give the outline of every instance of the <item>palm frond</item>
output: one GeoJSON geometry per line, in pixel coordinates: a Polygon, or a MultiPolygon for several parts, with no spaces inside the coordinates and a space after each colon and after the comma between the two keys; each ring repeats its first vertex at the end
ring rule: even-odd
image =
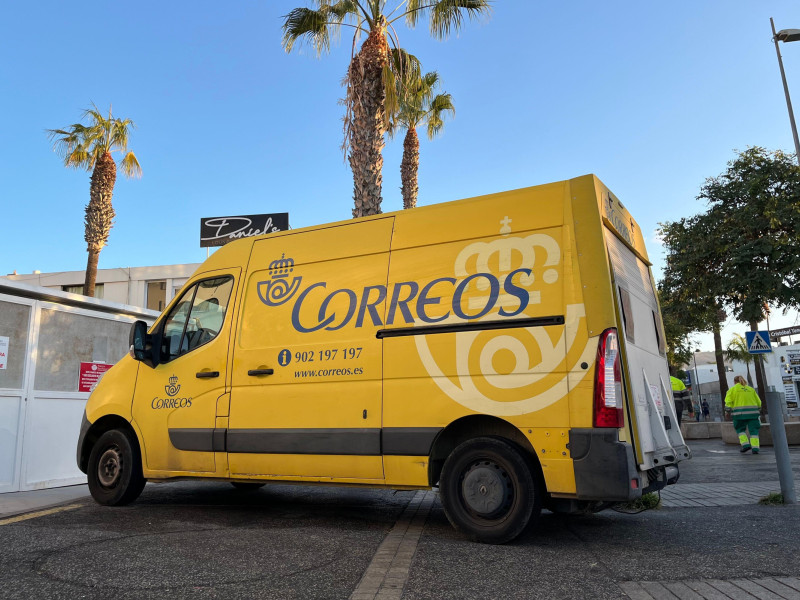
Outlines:
{"type": "Polygon", "coordinates": [[[119,150],[124,152],[127,151],[129,132],[136,127],[132,120],[128,119],[121,120],[116,118],[111,125],[109,139],[110,145],[109,150],[119,150]]]}
{"type": "Polygon", "coordinates": [[[405,20],[408,27],[413,28],[415,27],[419,20],[424,15],[425,9],[425,5],[429,4],[430,0],[408,0],[406,4],[405,20]]]}
{"type": "Polygon", "coordinates": [[[136,157],[133,152],[128,152],[119,163],[124,174],[128,177],[133,177],[138,178],[142,176],[142,170],[137,158],[136,157]]]}
{"type": "Polygon", "coordinates": [[[323,10],[314,10],[306,8],[296,8],[284,17],[282,45],[287,52],[291,52],[296,42],[302,40],[314,47],[318,55],[329,51],[330,45],[330,33],[327,17],[323,10]]]}
{"type": "Polygon", "coordinates": [[[63,129],[46,130],[49,138],[53,144],[53,149],[59,156],[67,167],[90,170],[93,166],[93,158],[87,149],[91,144],[93,139],[93,131],[79,122],[63,129]]]}
{"type": "Polygon", "coordinates": [[[430,30],[432,35],[440,40],[448,37],[452,31],[458,32],[463,25],[465,17],[472,20],[491,14],[491,0],[437,0],[430,8],[430,30]]]}
{"type": "Polygon", "coordinates": [[[409,98],[412,94],[411,90],[421,78],[421,63],[416,56],[399,47],[390,49],[390,58],[389,63],[384,71],[384,81],[386,93],[385,110],[387,130],[392,138],[400,126],[407,126],[408,120],[408,107],[411,103],[409,98]]]}
{"type": "Polygon", "coordinates": [[[444,126],[444,114],[449,112],[451,117],[455,117],[455,108],[453,103],[451,94],[447,93],[437,95],[433,98],[430,104],[430,108],[426,116],[427,126],[427,132],[428,138],[432,140],[440,133],[444,126]]]}
{"type": "Polygon", "coordinates": [[[72,149],[69,153],[64,156],[64,164],[68,167],[89,170],[93,169],[95,164],[95,155],[88,150],[86,146],[79,144],[72,149]]]}
{"type": "Polygon", "coordinates": [[[307,43],[314,48],[318,56],[329,51],[332,36],[338,36],[343,23],[348,16],[352,16],[357,23],[354,27],[361,31],[360,21],[361,11],[356,1],[352,0],[340,0],[334,3],[319,1],[317,10],[306,8],[298,8],[294,9],[284,16],[282,45],[287,52],[291,52],[294,46],[298,41],[307,43]]]}

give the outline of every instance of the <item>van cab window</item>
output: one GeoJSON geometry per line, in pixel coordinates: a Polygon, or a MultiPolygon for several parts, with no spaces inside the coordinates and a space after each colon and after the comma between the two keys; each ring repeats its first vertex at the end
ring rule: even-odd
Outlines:
{"type": "Polygon", "coordinates": [[[165,320],[161,348],[161,362],[167,362],[191,351],[198,347],[211,341],[217,336],[222,326],[233,287],[233,277],[226,276],[200,281],[188,288],[170,311],[165,320]]]}

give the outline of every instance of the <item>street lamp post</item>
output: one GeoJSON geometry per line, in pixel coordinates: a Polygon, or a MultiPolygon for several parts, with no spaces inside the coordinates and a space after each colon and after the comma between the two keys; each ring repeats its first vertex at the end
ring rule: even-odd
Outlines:
{"type": "Polygon", "coordinates": [[[779,40],[785,43],[796,41],[800,41],[800,29],[789,29],[781,30],[776,33],[773,19],[770,18],[774,42],[783,84],[793,136],[798,164],[800,164],[800,144],[790,97],[781,55],[778,44],[779,40]]]}

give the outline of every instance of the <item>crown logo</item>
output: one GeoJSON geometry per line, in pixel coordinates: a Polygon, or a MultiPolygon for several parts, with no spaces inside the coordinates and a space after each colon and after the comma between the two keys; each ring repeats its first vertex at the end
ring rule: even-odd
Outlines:
{"type": "Polygon", "coordinates": [[[294,269],[295,261],[291,258],[286,258],[283,252],[280,258],[269,263],[268,271],[270,274],[270,279],[266,281],[261,281],[257,283],[257,292],[260,300],[265,304],[272,307],[281,305],[288,301],[298,290],[303,277],[295,277],[289,282],[289,275],[294,269]]]}
{"type": "MultiPolygon", "coordinates": [[[[512,236],[511,219],[507,215],[500,223],[500,237],[488,242],[475,242],[465,247],[456,258],[454,271],[457,277],[464,277],[474,273],[495,273],[500,283],[500,289],[504,289],[504,283],[507,276],[516,269],[523,267],[537,270],[537,274],[519,275],[518,284],[529,288],[538,279],[545,284],[551,285],[557,282],[559,275],[557,268],[561,261],[561,250],[557,241],[549,235],[541,233],[531,234],[525,237],[512,236]]],[[[516,307],[520,301],[517,297],[501,293],[498,297],[496,307],[516,307]]],[[[470,309],[479,309],[487,304],[485,297],[475,296],[466,301],[470,309]]],[[[529,291],[529,304],[541,304],[541,289],[529,291]]],[[[484,278],[475,283],[479,292],[489,293],[490,284],[484,278]]]]}
{"type": "Polygon", "coordinates": [[[282,253],[281,258],[273,261],[269,264],[269,270],[271,278],[286,278],[293,269],[294,267],[294,260],[291,258],[285,258],[285,253],[282,253]]]}
{"type": "Polygon", "coordinates": [[[173,374],[169,379],[169,384],[165,387],[165,391],[168,396],[173,397],[177,395],[181,387],[178,383],[178,377],[173,374]]]}

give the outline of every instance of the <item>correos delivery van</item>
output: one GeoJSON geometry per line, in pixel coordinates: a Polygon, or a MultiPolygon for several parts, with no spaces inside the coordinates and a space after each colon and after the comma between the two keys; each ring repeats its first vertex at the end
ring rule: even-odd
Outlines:
{"type": "Polygon", "coordinates": [[[599,510],[677,481],[677,463],[691,456],[678,428],[671,399],[663,328],[642,233],[622,203],[592,175],[562,182],[231,242],[213,254],[195,273],[149,331],[138,321],[131,331],[131,352],[105,375],[89,399],[77,449],[78,464],[87,475],[92,496],[101,504],[118,505],[134,501],[147,482],[191,477],[230,481],[235,487],[254,488],[272,482],[420,489],[436,487],[452,525],[476,540],[500,543],[514,538],[546,508],[563,511],[599,510]]]}

